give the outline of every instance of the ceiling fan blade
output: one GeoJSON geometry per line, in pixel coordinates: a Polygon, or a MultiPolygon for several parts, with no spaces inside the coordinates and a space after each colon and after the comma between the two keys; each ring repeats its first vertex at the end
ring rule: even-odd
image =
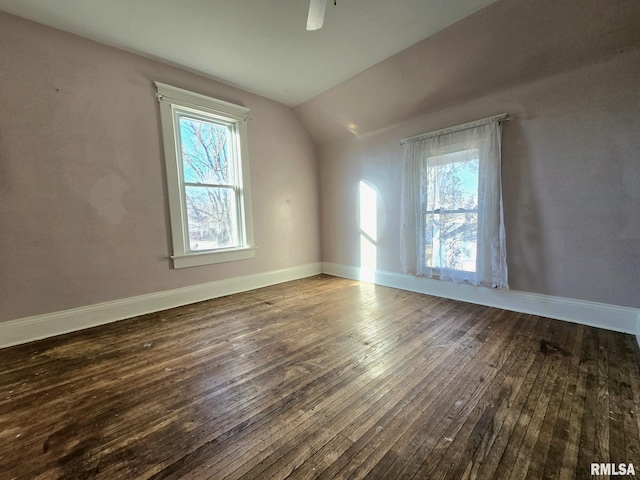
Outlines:
{"type": "Polygon", "coordinates": [[[307,22],[306,28],[308,31],[319,30],[323,25],[324,20],[326,5],[326,0],[310,0],[309,12],[307,22]]]}

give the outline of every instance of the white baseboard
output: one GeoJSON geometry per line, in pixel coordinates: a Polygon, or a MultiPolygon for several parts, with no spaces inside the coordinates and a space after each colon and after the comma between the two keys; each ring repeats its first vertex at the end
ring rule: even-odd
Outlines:
{"type": "Polygon", "coordinates": [[[454,283],[395,273],[380,271],[370,271],[353,266],[323,262],[322,272],[327,274],[357,280],[361,280],[380,285],[483,305],[556,319],[636,335],[640,347],[640,309],[531,293],[508,290],[500,290],[454,283]]]}
{"type": "Polygon", "coordinates": [[[0,348],[12,346],[104,324],[149,313],[250,290],[311,276],[321,273],[321,263],[313,263],[291,268],[243,276],[139,296],[25,318],[18,319],[0,323],[0,348]]]}
{"type": "Polygon", "coordinates": [[[640,309],[523,292],[499,290],[463,285],[383,271],[370,271],[353,266],[325,262],[309,264],[281,270],[243,276],[108,302],[4,322],[0,322],[0,349],[149,313],[307,277],[322,273],[386,286],[499,308],[553,318],[635,335],[640,348],[640,309]]]}

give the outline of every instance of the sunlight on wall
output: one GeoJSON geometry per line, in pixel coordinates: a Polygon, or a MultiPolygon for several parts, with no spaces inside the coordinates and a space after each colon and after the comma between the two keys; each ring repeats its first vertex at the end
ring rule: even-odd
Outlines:
{"type": "Polygon", "coordinates": [[[361,280],[373,282],[375,279],[375,274],[377,266],[377,191],[364,181],[360,181],[359,186],[359,219],[360,241],[360,254],[361,280]]]}

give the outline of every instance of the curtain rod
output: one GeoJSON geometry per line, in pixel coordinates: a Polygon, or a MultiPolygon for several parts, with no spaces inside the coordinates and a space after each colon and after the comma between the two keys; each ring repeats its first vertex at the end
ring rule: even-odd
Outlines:
{"type": "Polygon", "coordinates": [[[463,124],[455,126],[451,126],[446,128],[426,133],[413,136],[403,139],[400,143],[401,145],[409,141],[429,138],[442,135],[456,132],[472,128],[493,121],[503,122],[511,119],[507,113],[503,113],[463,124]]]}

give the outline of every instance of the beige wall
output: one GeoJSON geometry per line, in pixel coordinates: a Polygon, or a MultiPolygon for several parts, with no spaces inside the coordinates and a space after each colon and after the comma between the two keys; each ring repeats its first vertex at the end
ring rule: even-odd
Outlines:
{"type": "Polygon", "coordinates": [[[318,144],[319,156],[323,261],[359,266],[361,262],[357,209],[359,180],[363,180],[378,189],[378,220],[377,269],[400,272],[400,220],[401,138],[505,112],[514,118],[503,127],[503,175],[510,288],[517,290],[640,308],[640,26],[640,2],[629,0],[605,2],[594,0],[553,2],[545,0],[502,0],[293,109],[318,144]]]}
{"type": "Polygon", "coordinates": [[[317,177],[314,147],[302,125],[288,107],[197,75],[11,16],[0,12],[0,250],[2,258],[0,273],[0,321],[46,313],[226,278],[298,266],[320,260],[317,177]],[[251,260],[175,270],[170,265],[171,250],[166,187],[154,80],[250,107],[249,145],[255,238],[257,257],[251,260]]]}

